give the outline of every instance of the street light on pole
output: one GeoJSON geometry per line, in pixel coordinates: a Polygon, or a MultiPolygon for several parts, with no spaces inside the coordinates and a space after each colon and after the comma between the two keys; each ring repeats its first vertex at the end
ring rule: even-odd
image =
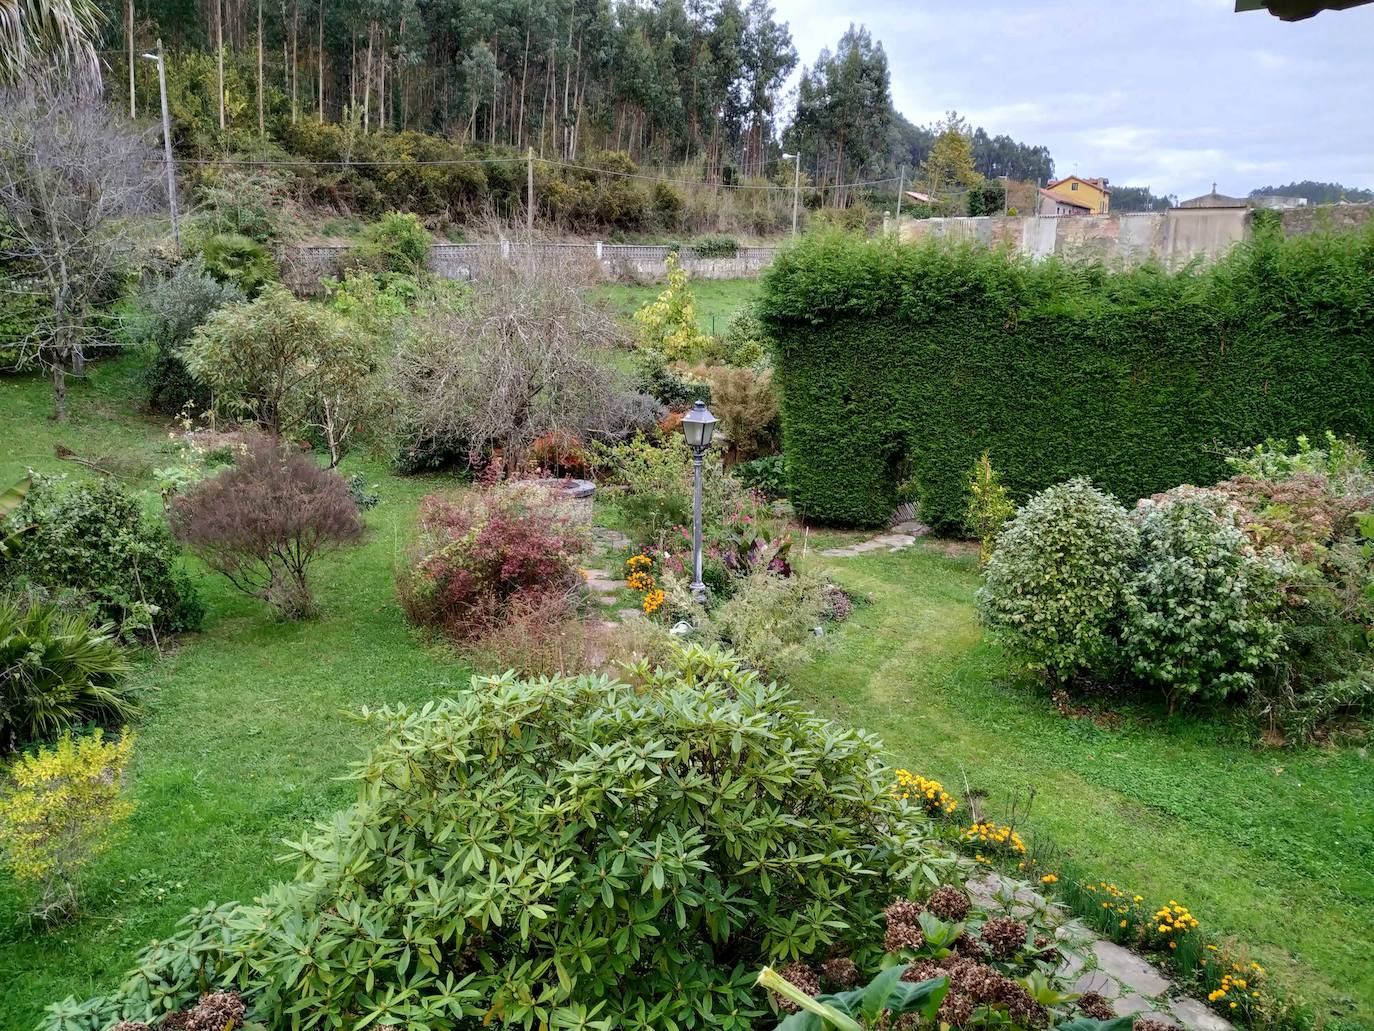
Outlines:
{"type": "Polygon", "coordinates": [[[692,454],[694,470],[693,518],[693,580],[690,586],[691,595],[699,603],[705,604],[706,590],[702,578],[702,486],[704,457],[709,449],[717,420],[708,409],[703,400],[697,400],[690,411],[683,417],[682,426],[686,442],[692,454]]]}
{"type": "Polygon", "coordinates": [[[170,131],[170,124],[162,41],[158,38],[155,53],[144,53],[141,57],[157,62],[160,90],[162,123],[164,140],[164,154],[166,169],[168,197],[176,252],[180,255],[180,245],[176,188],[170,131]]]}
{"type": "Polygon", "coordinates": [[[800,154],[781,154],[783,160],[793,160],[795,165],[794,176],[794,192],[792,218],[792,235],[795,239],[797,234],[798,222],[799,183],[800,167],[800,154]]]}

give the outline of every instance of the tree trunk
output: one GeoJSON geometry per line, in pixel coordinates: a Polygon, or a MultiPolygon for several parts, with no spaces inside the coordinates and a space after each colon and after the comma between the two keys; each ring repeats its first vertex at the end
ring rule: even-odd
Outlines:
{"type": "Polygon", "coordinates": [[[137,117],[135,79],[134,9],[133,0],[127,0],[126,9],[128,64],[129,115],[132,120],[137,117]]]}
{"type": "Polygon", "coordinates": [[[65,357],[59,352],[52,360],[54,398],[54,422],[61,423],[66,421],[67,415],[65,369],[65,357]]]}
{"type": "Polygon", "coordinates": [[[264,55],[263,22],[262,14],[263,0],[257,0],[257,22],[256,26],[257,46],[257,107],[258,131],[260,139],[265,136],[264,106],[264,99],[263,95],[265,86],[264,73],[264,55]]]}
{"type": "Polygon", "coordinates": [[[223,9],[223,0],[216,0],[216,31],[217,65],[218,115],[220,132],[224,132],[226,127],[224,76],[223,9]]]}
{"type": "Polygon", "coordinates": [[[323,46],[324,6],[323,0],[320,0],[317,51],[318,97],[318,123],[323,125],[324,119],[325,98],[324,81],[324,68],[325,62],[323,46]]]}

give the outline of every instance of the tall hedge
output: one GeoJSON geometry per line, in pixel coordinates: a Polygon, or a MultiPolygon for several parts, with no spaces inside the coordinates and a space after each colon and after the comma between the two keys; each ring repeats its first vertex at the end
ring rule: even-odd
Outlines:
{"type": "Polygon", "coordinates": [[[938,530],[957,530],[965,508],[967,471],[985,449],[1012,492],[1021,498],[1070,477],[1086,476],[1127,502],[1177,484],[1214,482],[1223,473],[1222,452],[1264,439],[1331,429],[1366,440],[1374,438],[1374,228],[1357,233],[1283,238],[1264,231],[1211,267],[1168,272],[1153,264],[1125,272],[1055,260],[1034,263],[1005,252],[931,240],[915,246],[836,233],[807,236],[777,259],[765,278],[760,313],[774,339],[792,501],[800,514],[834,524],[877,525],[889,518],[904,483],[912,484],[923,518],[938,530]]]}

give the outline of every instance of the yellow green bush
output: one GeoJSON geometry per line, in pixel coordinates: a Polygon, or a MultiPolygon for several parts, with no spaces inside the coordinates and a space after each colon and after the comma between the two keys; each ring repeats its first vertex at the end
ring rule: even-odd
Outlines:
{"type": "Polygon", "coordinates": [[[92,859],[109,847],[114,831],[131,813],[134,805],[122,796],[124,777],[135,739],[127,730],[117,741],[106,741],[99,730],[81,739],[65,733],[51,749],[43,748],[18,760],[9,772],[10,782],[0,795],[0,855],[16,881],[30,892],[29,915],[42,921],[70,915],[77,909],[82,875],[92,859]]]}

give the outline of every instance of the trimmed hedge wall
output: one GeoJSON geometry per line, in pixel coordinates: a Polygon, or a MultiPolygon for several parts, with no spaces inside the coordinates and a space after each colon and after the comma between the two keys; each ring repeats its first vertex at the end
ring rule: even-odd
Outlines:
{"type": "Polygon", "coordinates": [[[1292,238],[1264,231],[1213,266],[1168,273],[1156,265],[1115,273],[1098,264],[1037,263],[975,245],[953,246],[933,240],[914,246],[835,233],[808,236],[776,259],[765,280],[760,313],[774,340],[791,498],[799,514],[835,525],[881,525],[895,508],[902,483],[911,482],[923,519],[940,531],[961,528],[968,470],[984,448],[1017,498],[1081,474],[1128,502],[1178,484],[1214,482],[1224,474],[1223,452],[1266,439],[1331,430],[1374,439],[1374,235],[1371,231],[1292,238]]]}

